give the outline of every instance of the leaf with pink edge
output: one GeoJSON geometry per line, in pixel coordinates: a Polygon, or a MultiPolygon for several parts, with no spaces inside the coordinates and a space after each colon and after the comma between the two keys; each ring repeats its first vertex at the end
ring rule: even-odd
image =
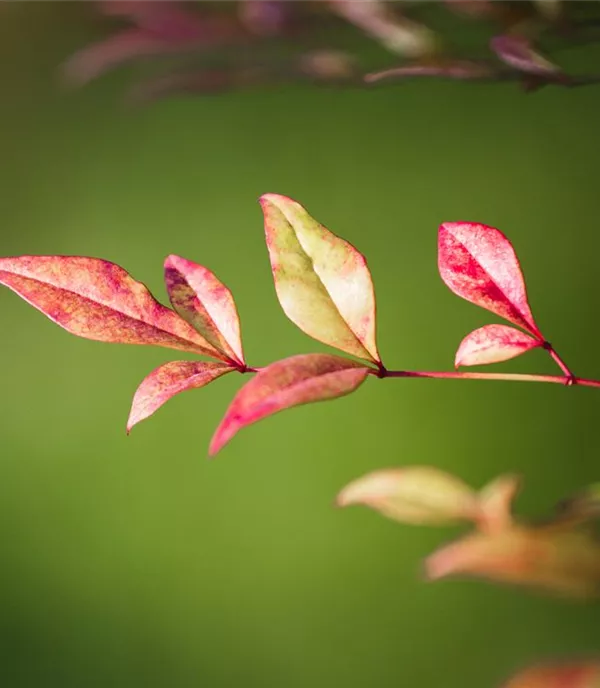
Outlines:
{"type": "Polygon", "coordinates": [[[528,302],[525,284],[518,259],[511,244],[504,234],[497,229],[483,224],[464,222],[447,222],[440,225],[438,237],[438,266],[441,277],[450,290],[460,297],[492,312],[521,327],[543,341],[543,337],[535,322],[528,302]]]}
{"type": "Polygon", "coordinates": [[[352,245],[335,235],[311,217],[301,205],[289,198],[274,194],[264,194],[260,200],[264,216],[265,233],[277,296],[287,317],[309,336],[354,356],[375,362],[380,360],[375,339],[375,299],[372,279],[364,257],[352,245]]]}
{"type": "Polygon", "coordinates": [[[137,424],[152,415],[173,396],[188,390],[204,387],[218,378],[234,370],[231,366],[218,362],[194,361],[173,361],[160,366],[153,371],[141,382],[134,396],[127,426],[127,434],[137,424]]]}
{"type": "Polygon", "coordinates": [[[156,301],[144,284],[134,280],[123,268],[106,260],[75,256],[21,256],[0,259],[0,282],[12,290],[54,322],[73,334],[91,340],[118,343],[159,346],[219,358],[224,356],[177,314],[156,301]]]}
{"type": "Polygon", "coordinates": [[[370,473],[352,482],[341,491],[337,498],[337,505],[343,507],[356,504],[363,504],[379,512],[386,517],[399,522],[424,525],[445,525],[467,520],[475,520],[478,515],[479,504],[476,492],[460,479],[436,468],[429,466],[409,466],[409,467],[386,469],[370,473]]]}
{"type": "Polygon", "coordinates": [[[490,47],[503,62],[518,71],[533,75],[554,79],[564,74],[560,68],[549,61],[534,49],[530,41],[526,37],[512,34],[495,36],[490,40],[490,47]]]}
{"type": "Polygon", "coordinates": [[[600,661],[582,660],[573,660],[575,661],[547,662],[529,667],[512,677],[507,683],[503,684],[502,688],[600,688],[600,661]]]}
{"type": "Polygon", "coordinates": [[[244,365],[244,358],[241,340],[239,316],[233,297],[229,289],[207,268],[175,255],[170,255],[165,262],[165,281],[172,305],[176,312],[196,329],[211,345],[237,364],[244,365]]]}
{"type": "Polygon", "coordinates": [[[430,581],[447,577],[464,576],[485,579],[491,582],[523,586],[563,597],[584,600],[597,598],[600,594],[600,546],[596,537],[589,533],[555,525],[532,527],[515,524],[511,527],[490,531],[477,531],[443,547],[428,557],[425,563],[425,574],[430,581]]]}
{"type": "Polygon", "coordinates": [[[543,342],[510,326],[502,325],[488,325],[475,330],[467,335],[460,344],[455,357],[455,367],[491,364],[509,360],[527,352],[532,349],[542,347],[543,342]]]}
{"type": "Polygon", "coordinates": [[[355,391],[363,382],[372,369],[353,361],[341,357],[324,354],[309,354],[294,356],[274,363],[263,369],[237,393],[212,439],[209,452],[213,456],[243,428],[269,416],[291,407],[341,397],[355,391]]]}

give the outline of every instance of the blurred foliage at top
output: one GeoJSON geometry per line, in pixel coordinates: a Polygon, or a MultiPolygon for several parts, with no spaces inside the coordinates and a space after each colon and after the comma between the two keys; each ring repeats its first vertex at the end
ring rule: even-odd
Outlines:
{"type": "Polygon", "coordinates": [[[387,2],[380,0],[333,0],[298,2],[291,0],[243,0],[236,2],[191,2],[131,0],[100,0],[89,5],[106,29],[106,36],[94,44],[84,46],[63,65],[63,77],[72,86],[81,86],[126,63],[152,58],[158,67],[132,86],[126,100],[139,104],[174,95],[213,93],[259,86],[274,86],[300,81],[334,85],[366,86],[378,82],[393,83],[406,78],[441,78],[476,81],[516,82],[528,92],[550,85],[568,87],[600,83],[600,73],[568,74],[560,66],[560,50],[600,40],[600,9],[597,3],[554,0],[521,1],[447,0],[440,2],[387,2]],[[365,42],[380,46],[389,55],[388,62],[369,72],[364,64],[365,54],[360,56],[347,46],[356,44],[356,31],[363,34],[365,42]],[[464,39],[466,25],[478,27],[478,38],[472,42],[464,39]],[[344,24],[353,32],[349,42],[344,24]]]}

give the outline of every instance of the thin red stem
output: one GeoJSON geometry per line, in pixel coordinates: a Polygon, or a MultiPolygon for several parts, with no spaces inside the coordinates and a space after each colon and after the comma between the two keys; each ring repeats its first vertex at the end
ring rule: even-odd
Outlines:
{"type": "MultiPolygon", "coordinates": [[[[428,371],[391,371],[386,371],[385,377],[452,379],[489,380],[530,382],[542,382],[558,384],[569,386],[574,384],[584,386],[600,388],[600,381],[584,378],[580,378],[572,376],[561,376],[526,374],[504,373],[486,373],[454,371],[450,372],[440,371],[426,372],[428,371]]],[[[376,376],[378,371],[373,371],[376,376]]]]}
{"type": "Polygon", "coordinates": [[[567,365],[549,343],[547,343],[547,346],[545,346],[551,357],[556,363],[562,371],[564,375],[570,378],[574,378],[575,377],[567,365]]]}

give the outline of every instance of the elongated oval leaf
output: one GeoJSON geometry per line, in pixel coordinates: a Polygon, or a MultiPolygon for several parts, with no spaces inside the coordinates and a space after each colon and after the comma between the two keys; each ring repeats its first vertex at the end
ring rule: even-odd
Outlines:
{"type": "Polygon", "coordinates": [[[165,262],[165,279],[171,302],[175,311],[195,328],[212,346],[240,365],[245,364],[241,340],[239,317],[233,297],[229,289],[207,268],[175,255],[170,255],[165,262]]]}
{"type": "Polygon", "coordinates": [[[542,346],[543,342],[509,326],[503,325],[487,325],[472,332],[465,337],[460,344],[455,357],[455,367],[490,364],[506,361],[525,353],[534,348],[542,346]]]}
{"type": "Polygon", "coordinates": [[[353,361],[336,356],[324,354],[309,354],[294,356],[274,363],[262,370],[237,393],[224,418],[214,435],[208,452],[213,456],[241,429],[260,420],[290,407],[344,396],[357,389],[372,370],[353,361]]]}
{"type": "Polygon", "coordinates": [[[404,80],[412,78],[427,77],[433,78],[437,77],[458,80],[478,80],[487,79],[494,76],[494,70],[486,63],[464,60],[453,60],[424,63],[414,63],[367,74],[364,79],[368,84],[388,79],[404,80]]]}
{"type": "Polygon", "coordinates": [[[464,520],[474,520],[478,513],[478,503],[476,494],[464,481],[431,466],[413,466],[401,468],[380,470],[366,475],[351,483],[338,494],[337,503],[340,507],[355,504],[363,504],[394,520],[406,523],[431,525],[448,524],[464,520]]]}
{"type": "Polygon", "coordinates": [[[520,672],[504,684],[503,688],[600,688],[600,661],[573,661],[571,662],[556,662],[537,665],[520,672]]]}
{"type": "Polygon", "coordinates": [[[160,366],[147,376],[139,386],[134,396],[127,426],[128,434],[133,426],[152,415],[173,396],[182,392],[203,387],[219,377],[234,370],[231,366],[218,362],[194,361],[174,361],[160,366]]]}
{"type": "Polygon", "coordinates": [[[487,579],[493,582],[524,586],[564,597],[582,600],[596,598],[600,595],[600,548],[597,539],[584,532],[546,528],[513,527],[492,532],[475,532],[455,542],[443,547],[428,558],[425,564],[426,575],[431,580],[460,575],[487,579]]]}
{"type": "Polygon", "coordinates": [[[560,68],[549,61],[533,48],[529,40],[523,36],[511,35],[500,35],[492,38],[489,45],[492,49],[501,60],[515,69],[522,72],[539,76],[545,76],[554,78],[563,72],[560,68]]]}
{"type": "Polygon", "coordinates": [[[21,256],[0,259],[0,283],[8,287],[67,331],[84,338],[106,342],[160,346],[220,358],[224,357],[175,312],[158,303],[143,284],[134,280],[124,269],[111,262],[94,258],[66,256],[21,256]]]}
{"type": "Polygon", "coordinates": [[[266,240],[278,299],[287,317],[309,336],[345,352],[370,361],[380,362],[375,340],[375,299],[371,275],[364,257],[350,244],[332,233],[313,219],[301,205],[289,198],[274,194],[265,194],[260,200],[264,216],[266,240]]]}
{"type": "Polygon", "coordinates": [[[525,284],[518,259],[511,244],[504,234],[495,228],[481,224],[465,222],[447,222],[440,225],[438,237],[438,268],[443,281],[455,294],[508,320],[544,340],[535,322],[528,303],[525,284]]]}

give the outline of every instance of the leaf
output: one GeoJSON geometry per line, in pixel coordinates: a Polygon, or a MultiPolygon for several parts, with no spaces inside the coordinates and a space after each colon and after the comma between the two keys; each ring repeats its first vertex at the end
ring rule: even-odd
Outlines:
{"type": "Polygon", "coordinates": [[[490,364],[506,361],[525,353],[534,348],[543,346],[543,342],[509,326],[501,325],[488,325],[473,331],[464,338],[459,346],[455,358],[455,367],[490,364]]]}
{"type": "Polygon", "coordinates": [[[584,523],[600,518],[600,483],[595,483],[574,495],[562,501],[559,506],[560,520],[567,520],[579,523],[584,523]]]}
{"type": "Polygon", "coordinates": [[[378,363],[380,359],[375,340],[375,299],[371,275],[364,257],[349,243],[335,235],[311,217],[301,205],[289,198],[274,194],[265,194],[260,199],[264,217],[266,240],[278,299],[287,317],[309,336],[354,356],[378,363]]]}
{"type": "Polygon", "coordinates": [[[88,339],[106,342],[160,346],[219,358],[223,355],[215,349],[188,324],[173,311],[158,303],[143,284],[134,280],[124,269],[111,262],[94,258],[70,256],[22,256],[0,259],[0,282],[12,290],[54,322],[73,334],[88,339]]]}
{"type": "Polygon", "coordinates": [[[150,416],[175,395],[188,390],[204,387],[221,376],[234,370],[231,366],[218,362],[188,361],[173,361],[158,367],[141,382],[134,396],[127,426],[127,434],[137,424],[150,416]]]}
{"type": "Polygon", "coordinates": [[[175,255],[169,255],[165,262],[165,281],[172,305],[176,312],[196,329],[211,345],[237,364],[243,366],[244,358],[241,340],[239,317],[233,297],[229,289],[207,268],[175,255]]]}
{"type": "Polygon", "coordinates": [[[529,40],[523,36],[513,35],[500,35],[492,38],[490,42],[490,47],[501,60],[506,64],[519,71],[534,75],[555,78],[563,73],[561,69],[549,61],[533,48],[529,40]]]}
{"type": "Polygon", "coordinates": [[[573,661],[571,662],[560,662],[546,663],[530,667],[519,673],[504,684],[503,688],[600,688],[600,661],[573,661]]]}
{"type": "Polygon", "coordinates": [[[528,331],[536,337],[544,340],[535,322],[528,303],[525,284],[518,259],[510,242],[499,230],[483,224],[464,222],[447,222],[440,225],[438,237],[438,267],[443,282],[457,295],[504,318],[528,331]]]}
{"type": "Polygon", "coordinates": [[[514,475],[503,475],[486,485],[479,493],[479,502],[480,514],[478,522],[479,528],[486,532],[499,532],[513,526],[512,509],[512,503],[521,485],[521,477],[514,475]]]}
{"type": "Polygon", "coordinates": [[[210,455],[214,455],[243,428],[269,416],[291,407],[340,397],[351,393],[360,386],[372,369],[350,360],[326,354],[309,354],[294,356],[274,363],[263,369],[237,393],[225,416],[213,437],[209,451],[210,455]]]}
{"type": "Polygon", "coordinates": [[[339,493],[336,504],[343,507],[355,504],[363,504],[394,520],[405,523],[434,525],[449,524],[465,520],[473,520],[477,517],[479,505],[476,493],[464,481],[431,466],[413,466],[401,468],[380,470],[366,475],[351,483],[339,493]]]}
{"type": "Polygon", "coordinates": [[[367,34],[380,42],[384,47],[393,52],[409,57],[418,57],[435,53],[438,49],[438,41],[433,31],[427,27],[408,19],[397,12],[393,12],[388,5],[380,0],[330,0],[329,4],[333,11],[362,30],[367,34]]]}
{"type": "Polygon", "coordinates": [[[493,582],[524,586],[561,596],[584,600],[598,597],[600,593],[600,544],[589,533],[551,527],[531,528],[517,525],[492,532],[475,532],[457,541],[443,547],[428,558],[425,563],[426,576],[430,581],[452,576],[463,575],[486,579],[493,582]]]}
{"type": "Polygon", "coordinates": [[[487,63],[464,60],[455,60],[449,62],[415,63],[372,73],[365,75],[365,82],[370,83],[390,79],[404,80],[409,78],[426,77],[438,77],[459,80],[476,80],[492,78],[496,74],[487,63]]]}

